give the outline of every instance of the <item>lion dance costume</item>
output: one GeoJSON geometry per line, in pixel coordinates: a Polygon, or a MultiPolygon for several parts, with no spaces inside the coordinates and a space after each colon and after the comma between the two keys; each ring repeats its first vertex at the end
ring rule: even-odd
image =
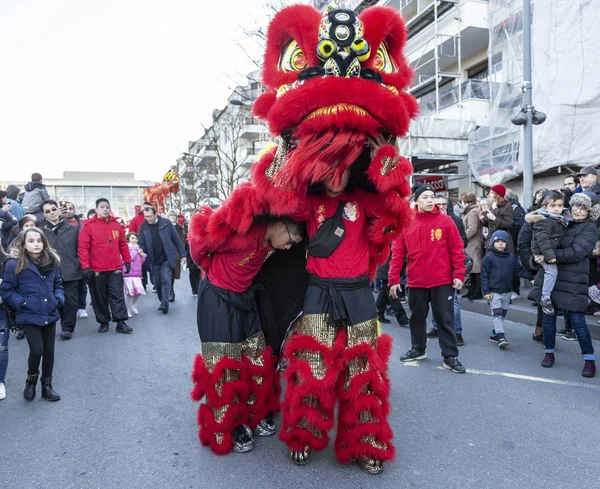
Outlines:
{"type": "MultiPolygon", "coordinates": [[[[271,132],[280,138],[277,147],[267,149],[253,166],[251,181],[239,186],[215,213],[205,210],[193,216],[191,234],[219,244],[245,235],[260,215],[285,215],[306,223],[310,243],[322,225],[341,212],[343,226],[335,232],[344,239],[331,254],[317,256],[307,252],[309,277],[302,313],[282,352],[288,363],[285,376],[287,382],[282,406],[283,418],[280,437],[287,445],[294,463],[307,464],[314,451],[323,450],[329,443],[328,433],[334,425],[334,406],[339,405],[335,453],[341,462],[355,461],[368,473],[380,473],[384,462],[394,458],[393,434],[388,422],[390,386],[387,371],[392,338],[380,335],[369,280],[378,265],[386,262],[390,244],[410,217],[408,177],[413,170],[409,161],[399,155],[397,138],[405,135],[417,111],[417,101],[404,91],[413,75],[402,54],[407,30],[395,9],[371,6],[358,16],[353,11],[328,8],[324,14],[309,6],[297,5],[282,9],[271,22],[268,32],[262,80],[266,90],[253,104],[254,115],[268,122],[271,132]],[[323,183],[343,188],[349,173],[349,183],[338,196],[323,193],[323,183]],[[374,137],[384,137],[387,144],[371,145],[374,137]]],[[[210,382],[226,386],[226,375],[213,373],[210,382]]],[[[194,373],[196,379],[208,377],[194,373]]]]}

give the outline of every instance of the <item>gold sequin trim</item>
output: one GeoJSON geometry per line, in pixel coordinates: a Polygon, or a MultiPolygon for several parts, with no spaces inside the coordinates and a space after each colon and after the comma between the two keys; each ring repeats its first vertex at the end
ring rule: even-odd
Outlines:
{"type": "Polygon", "coordinates": [[[398,140],[394,137],[387,143],[393,144],[396,150],[396,156],[392,158],[393,157],[384,157],[382,161],[381,175],[386,177],[388,173],[394,169],[395,169],[400,159],[399,153],[400,153],[398,140]]]}
{"type": "Polygon", "coordinates": [[[373,436],[366,436],[360,439],[360,443],[368,443],[370,444],[377,449],[383,450],[387,451],[388,449],[387,445],[383,443],[378,442],[373,436]]]}
{"type": "Polygon", "coordinates": [[[297,330],[299,334],[309,335],[316,339],[320,343],[326,345],[331,348],[335,340],[337,329],[329,325],[329,314],[304,314],[297,330]]]}
{"type": "Polygon", "coordinates": [[[242,353],[250,359],[254,365],[264,366],[264,362],[262,356],[266,348],[266,341],[263,333],[259,332],[246,340],[242,344],[242,353]]]}
{"type": "Polygon", "coordinates": [[[298,428],[306,429],[306,430],[310,431],[313,435],[314,436],[319,439],[322,439],[322,435],[320,431],[318,430],[305,419],[307,418],[302,418],[300,422],[298,424],[298,428]]]}
{"type": "Polygon", "coordinates": [[[223,420],[229,408],[229,405],[226,405],[219,408],[211,408],[216,421],[219,425],[223,420]]]}
{"type": "Polygon", "coordinates": [[[302,350],[295,355],[299,360],[303,360],[307,361],[311,369],[311,372],[314,378],[318,380],[323,380],[325,376],[327,371],[323,362],[323,356],[321,352],[314,352],[306,350],[302,350]]]}
{"type": "Polygon", "coordinates": [[[287,154],[289,150],[288,144],[281,138],[278,145],[276,153],[271,163],[265,171],[265,176],[272,182],[274,179],[276,174],[282,169],[285,164],[287,160],[287,154]]]}
{"type": "Polygon", "coordinates": [[[348,335],[348,347],[350,348],[364,342],[370,343],[374,346],[379,335],[379,326],[376,318],[347,327],[348,335]]]}
{"type": "Polygon", "coordinates": [[[215,440],[217,444],[221,444],[223,441],[223,433],[215,433],[215,440]]]}
{"type": "Polygon", "coordinates": [[[243,343],[232,343],[210,342],[202,342],[202,356],[209,372],[212,373],[213,370],[218,361],[225,357],[233,358],[237,360],[241,360],[241,356],[243,345],[243,343]]]}

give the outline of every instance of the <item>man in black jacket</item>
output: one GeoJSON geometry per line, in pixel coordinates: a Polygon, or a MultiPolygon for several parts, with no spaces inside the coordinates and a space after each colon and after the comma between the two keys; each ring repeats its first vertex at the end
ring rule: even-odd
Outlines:
{"type": "Polygon", "coordinates": [[[79,228],[68,223],[61,214],[58,204],[53,200],[45,200],[42,204],[41,208],[45,218],[42,229],[48,240],[50,246],[57,251],[61,259],[60,268],[63,279],[65,302],[60,311],[61,315],[61,339],[67,340],[72,337],[76,324],[79,305],[79,289],[83,276],[78,256],[78,246],[79,228]]]}
{"type": "Polygon", "coordinates": [[[582,186],[582,192],[592,192],[597,195],[600,195],[600,184],[598,181],[598,174],[597,170],[593,167],[583,167],[577,176],[579,177],[581,188],[582,186]]]}
{"type": "MultiPolygon", "coordinates": [[[[519,233],[525,221],[526,212],[520,204],[517,196],[509,189],[507,189],[506,198],[513,211],[513,227],[509,230],[514,244],[517,243],[518,239],[519,233]]],[[[519,272],[521,272],[519,264],[513,279],[511,294],[511,300],[515,300],[519,297],[520,291],[520,279],[519,272]]]]}

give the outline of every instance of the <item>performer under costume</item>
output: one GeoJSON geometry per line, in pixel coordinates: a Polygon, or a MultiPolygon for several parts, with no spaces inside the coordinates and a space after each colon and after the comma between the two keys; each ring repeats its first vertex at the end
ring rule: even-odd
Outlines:
{"type": "MultiPolygon", "coordinates": [[[[190,241],[191,257],[208,273],[199,285],[197,318],[199,335],[202,342],[202,354],[196,357],[193,373],[194,389],[191,395],[194,400],[199,401],[206,396],[205,403],[200,405],[198,413],[199,435],[201,443],[209,446],[216,453],[222,455],[232,451],[243,452],[252,449],[252,433],[261,436],[272,436],[276,430],[271,416],[279,410],[279,385],[274,366],[276,360],[271,354],[271,347],[266,347],[254,293],[249,289],[255,275],[276,248],[288,248],[294,243],[302,241],[302,233],[298,237],[293,227],[283,223],[253,225],[244,236],[231,237],[227,243],[215,247],[205,229],[211,210],[203,210],[192,217],[193,233],[190,241]]],[[[298,230],[303,228],[294,222],[298,230]]]]}
{"type": "Polygon", "coordinates": [[[272,132],[280,138],[277,148],[269,148],[253,166],[251,181],[238,187],[211,219],[206,229],[223,242],[250,229],[256,215],[288,215],[307,223],[309,239],[308,258],[309,285],[304,300],[304,311],[296,331],[284,346],[287,385],[283,405],[283,424],[280,437],[288,445],[293,462],[307,464],[315,450],[322,450],[328,445],[328,432],[334,425],[334,404],[339,401],[338,433],[335,445],[336,455],[341,462],[357,461],[362,469],[373,474],[382,472],[384,462],[394,458],[393,435],[386,418],[390,410],[387,365],[391,347],[391,337],[379,334],[375,306],[368,284],[378,265],[386,262],[391,240],[398,236],[410,216],[408,175],[413,171],[410,162],[400,156],[396,138],[405,135],[417,111],[416,101],[404,91],[413,76],[401,53],[407,37],[405,26],[394,8],[370,7],[358,16],[350,10],[327,9],[324,15],[311,7],[296,4],[277,13],[269,28],[262,80],[266,90],[253,105],[254,115],[267,121],[272,132]]]}

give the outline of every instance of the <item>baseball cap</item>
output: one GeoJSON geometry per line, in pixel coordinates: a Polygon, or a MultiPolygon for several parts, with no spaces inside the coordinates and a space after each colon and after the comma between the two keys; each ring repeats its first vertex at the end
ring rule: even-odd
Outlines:
{"type": "Polygon", "coordinates": [[[584,175],[593,174],[597,176],[598,174],[597,170],[593,167],[589,166],[583,168],[578,172],[577,176],[584,175]]]}

